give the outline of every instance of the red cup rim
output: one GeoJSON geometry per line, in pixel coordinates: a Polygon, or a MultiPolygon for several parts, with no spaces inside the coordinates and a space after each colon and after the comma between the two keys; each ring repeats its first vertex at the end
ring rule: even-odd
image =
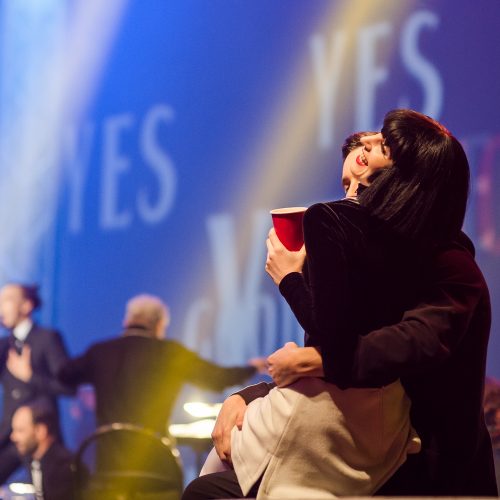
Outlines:
{"type": "Polygon", "coordinates": [[[270,210],[270,214],[273,215],[280,215],[298,213],[304,212],[308,208],[306,207],[287,207],[283,208],[279,208],[270,210]]]}

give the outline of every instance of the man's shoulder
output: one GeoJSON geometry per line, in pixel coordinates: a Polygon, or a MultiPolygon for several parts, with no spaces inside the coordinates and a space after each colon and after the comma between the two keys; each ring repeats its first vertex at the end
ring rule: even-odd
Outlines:
{"type": "Polygon", "coordinates": [[[121,335],[121,336],[102,340],[92,344],[87,351],[92,352],[100,352],[120,350],[134,350],[138,351],[143,350],[149,350],[155,352],[161,352],[165,350],[175,350],[184,348],[178,342],[170,340],[161,340],[143,336],[133,335],[121,335]]]}
{"type": "Polygon", "coordinates": [[[119,348],[121,346],[126,344],[128,342],[124,342],[125,337],[113,337],[111,338],[105,338],[97,341],[93,343],[88,347],[87,352],[95,352],[106,351],[106,350],[119,348]]]}
{"type": "Polygon", "coordinates": [[[74,454],[61,443],[56,440],[50,447],[42,459],[42,463],[44,459],[54,461],[70,461],[74,459],[74,454]]]}
{"type": "Polygon", "coordinates": [[[30,342],[50,343],[53,342],[60,341],[62,337],[60,332],[57,329],[49,327],[41,326],[36,323],[34,323],[29,333],[30,342]]]}

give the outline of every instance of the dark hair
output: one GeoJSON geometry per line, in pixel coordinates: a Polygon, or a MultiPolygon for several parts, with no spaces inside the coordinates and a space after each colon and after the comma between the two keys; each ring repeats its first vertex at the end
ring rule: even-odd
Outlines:
{"type": "Polygon", "coordinates": [[[58,417],[55,409],[48,401],[41,399],[37,399],[23,406],[27,407],[31,410],[33,424],[42,424],[46,426],[48,434],[55,437],[58,437],[58,417]]]}
{"type": "Polygon", "coordinates": [[[32,303],[33,309],[34,310],[38,309],[42,303],[41,299],[39,295],[39,286],[35,284],[13,283],[11,284],[18,286],[21,290],[24,298],[32,303]]]}
{"type": "Polygon", "coordinates": [[[458,236],[464,221],[469,188],[469,164],[462,146],[443,125],[427,116],[412,110],[399,109],[388,112],[385,116],[382,131],[386,146],[389,148],[393,166],[382,170],[369,187],[362,192],[359,197],[360,204],[364,206],[375,216],[389,223],[391,227],[405,236],[423,243],[437,244],[458,236]]]}
{"type": "Polygon", "coordinates": [[[361,138],[365,136],[374,135],[378,132],[364,131],[361,132],[356,132],[348,136],[345,140],[342,146],[342,157],[344,161],[349,154],[355,149],[362,146],[361,138]]]}

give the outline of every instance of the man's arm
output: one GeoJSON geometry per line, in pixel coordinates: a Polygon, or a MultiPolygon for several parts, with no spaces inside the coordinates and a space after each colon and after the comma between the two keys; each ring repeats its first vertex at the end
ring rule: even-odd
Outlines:
{"type": "Polygon", "coordinates": [[[237,395],[241,396],[245,403],[247,405],[254,400],[259,398],[264,397],[269,393],[272,388],[276,387],[275,383],[260,382],[246,387],[235,393],[237,395]]]}
{"type": "Polygon", "coordinates": [[[74,359],[68,359],[66,363],[61,368],[58,373],[58,377],[61,382],[70,386],[75,387],[81,384],[90,383],[91,381],[88,376],[88,367],[90,360],[90,351],[88,351],[84,354],[74,359]]]}
{"type": "Polygon", "coordinates": [[[200,388],[219,392],[228,387],[242,384],[244,381],[253,376],[258,372],[258,368],[254,365],[225,367],[204,359],[194,352],[189,350],[180,344],[170,342],[172,346],[177,346],[177,350],[174,357],[176,364],[185,375],[186,381],[200,388]]]}
{"type": "Polygon", "coordinates": [[[241,431],[245,412],[246,412],[247,404],[243,398],[239,394],[235,394],[228,397],[224,402],[219,413],[213,430],[211,436],[217,453],[220,459],[225,462],[231,463],[231,432],[235,425],[241,431]]]}
{"type": "MultiPolygon", "coordinates": [[[[61,335],[56,331],[47,330],[43,332],[44,338],[44,355],[46,371],[33,370],[31,378],[28,383],[38,392],[52,395],[65,394],[69,395],[75,393],[72,388],[58,379],[58,373],[62,367],[67,362],[68,357],[61,335]]],[[[43,335],[40,331],[37,335],[43,335]]]]}
{"type": "Polygon", "coordinates": [[[248,404],[255,399],[266,396],[272,388],[277,385],[263,382],[247,387],[228,397],[224,402],[217,418],[212,434],[212,439],[217,453],[220,459],[225,462],[231,463],[231,431],[236,426],[241,430],[246,409],[248,404]]]}

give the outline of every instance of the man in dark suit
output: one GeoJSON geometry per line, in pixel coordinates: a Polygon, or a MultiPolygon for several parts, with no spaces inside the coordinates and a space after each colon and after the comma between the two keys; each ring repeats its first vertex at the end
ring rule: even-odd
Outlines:
{"type": "Polygon", "coordinates": [[[0,339],[0,382],[3,387],[3,412],[0,424],[0,484],[4,483],[8,478],[20,465],[20,458],[15,447],[9,439],[11,428],[11,418],[17,408],[37,398],[45,398],[57,413],[56,395],[64,393],[70,394],[71,390],[57,379],[56,374],[66,360],[67,356],[60,334],[52,329],[45,329],[34,323],[32,317],[33,313],[40,305],[37,287],[11,283],[5,285],[0,291],[0,315],[3,326],[11,331],[10,336],[0,339]]]}
{"type": "Polygon", "coordinates": [[[58,431],[58,419],[53,407],[45,401],[39,400],[18,408],[13,415],[11,439],[20,454],[27,463],[29,468],[36,498],[46,500],[72,500],[75,496],[75,475],[72,455],[59,441],[57,437],[58,431]]]}
{"type": "MultiPolygon", "coordinates": [[[[149,429],[161,436],[167,435],[169,419],[178,394],[185,383],[191,383],[201,388],[220,391],[226,387],[239,384],[253,375],[264,365],[264,360],[255,360],[255,366],[233,367],[222,367],[203,359],[177,342],[164,339],[169,320],[168,308],[159,298],[149,295],[139,295],[128,301],[123,324],[125,328],[120,337],[94,344],[81,356],[68,362],[59,374],[62,381],[75,385],[85,383],[93,384],[96,395],[96,420],[98,426],[115,423],[129,423],[149,429]]],[[[132,434],[102,435],[97,442],[96,455],[96,468],[99,472],[127,470],[145,470],[149,473],[169,477],[173,474],[177,477],[178,471],[172,471],[163,454],[158,454],[160,450],[148,448],[145,442],[138,442],[132,434]]]]}
{"type": "Polygon", "coordinates": [[[220,391],[229,386],[240,384],[265,366],[265,360],[251,360],[249,365],[241,367],[222,367],[203,359],[177,342],[163,339],[170,319],[166,305],[159,298],[149,295],[140,295],[131,299],[127,304],[123,331],[120,337],[94,344],[81,356],[68,362],[59,374],[62,381],[73,385],[89,383],[94,386],[96,393],[96,418],[98,426],[115,422],[125,422],[143,426],[165,435],[173,406],[183,385],[188,382],[204,389],[220,391]]]}

